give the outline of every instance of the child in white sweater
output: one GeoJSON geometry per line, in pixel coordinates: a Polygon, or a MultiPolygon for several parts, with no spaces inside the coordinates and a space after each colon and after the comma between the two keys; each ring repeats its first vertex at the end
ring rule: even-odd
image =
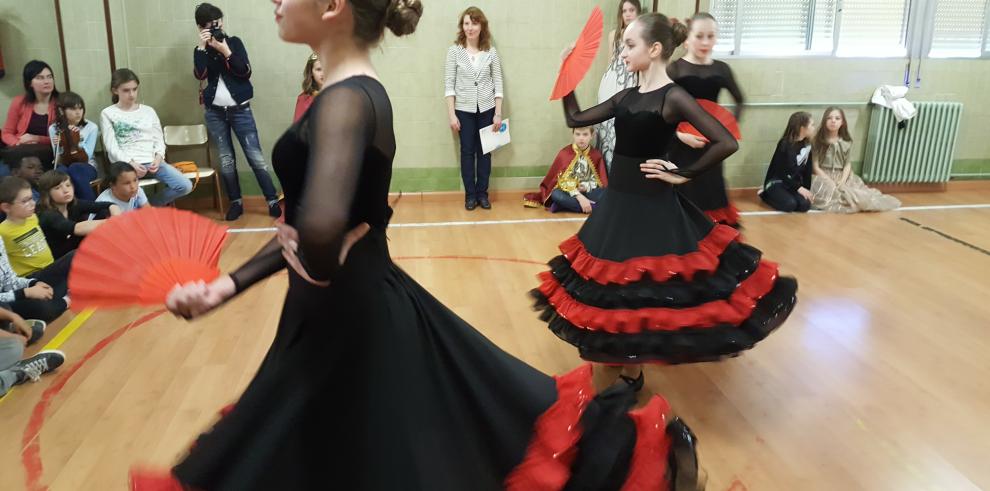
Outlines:
{"type": "Polygon", "coordinates": [[[104,148],[110,161],[114,162],[121,161],[126,162],[133,166],[139,178],[149,176],[157,179],[166,187],[161,192],[149,198],[150,203],[155,206],[167,205],[176,199],[190,193],[192,189],[192,182],[164,160],[166,148],[161,123],[154,108],[137,103],[139,82],[137,75],[129,69],[118,69],[113,73],[111,83],[114,105],[106,108],[101,113],[101,126],[104,148]]]}

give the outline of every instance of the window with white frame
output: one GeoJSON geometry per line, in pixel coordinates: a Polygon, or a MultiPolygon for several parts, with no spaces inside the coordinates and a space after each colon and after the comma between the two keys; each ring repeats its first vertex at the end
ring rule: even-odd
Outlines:
{"type": "Polygon", "coordinates": [[[907,27],[909,16],[910,0],[843,0],[841,4],[836,55],[841,56],[876,57],[903,57],[907,55],[907,27]]]}
{"type": "Polygon", "coordinates": [[[709,13],[717,19],[718,23],[718,40],[714,50],[717,52],[733,52],[735,48],[736,20],[737,0],[712,0],[709,13]]]}
{"type": "Polygon", "coordinates": [[[931,46],[928,56],[935,57],[978,57],[990,50],[990,42],[987,38],[987,18],[988,0],[936,0],[931,46]]]}
{"type": "Polygon", "coordinates": [[[711,0],[710,11],[719,21],[720,35],[716,50],[722,53],[756,56],[795,55],[828,55],[862,57],[902,57],[924,53],[933,57],[977,57],[990,55],[990,36],[987,31],[990,20],[990,0],[711,0]]]}

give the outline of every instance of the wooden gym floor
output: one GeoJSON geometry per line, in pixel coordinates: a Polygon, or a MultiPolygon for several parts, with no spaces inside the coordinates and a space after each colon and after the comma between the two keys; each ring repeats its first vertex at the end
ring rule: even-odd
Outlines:
{"type": "MultiPolygon", "coordinates": [[[[646,369],[647,390],[664,395],[699,436],[701,464],[709,473],[709,490],[990,490],[990,381],[990,207],[965,206],[990,203],[990,185],[975,185],[940,193],[900,194],[905,206],[922,208],[887,213],[848,215],[745,215],[745,238],[800,281],[799,305],[781,330],[743,356],[718,363],[646,369]]],[[[21,385],[1,401],[0,490],[123,490],[131,464],[170,465],[214,419],[217,409],[233,401],[251,377],[273,336],[287,281],[284,272],[260,284],[208,318],[190,324],[150,310],[71,312],[52,325],[40,345],[56,345],[68,355],[67,364],[38,383],[21,385]]],[[[531,310],[527,293],[559,242],[580,228],[579,220],[522,222],[517,220],[580,218],[521,208],[517,193],[504,195],[491,211],[464,212],[460,203],[407,195],[397,208],[390,244],[398,263],[439,298],[503,348],[547,373],[561,373],[581,363],[573,349],[553,336],[531,310]]],[[[221,262],[225,270],[237,266],[271,237],[270,231],[233,234],[221,262]]],[[[267,217],[249,215],[232,225],[238,228],[271,226],[267,217]]],[[[739,202],[742,211],[766,210],[751,198],[739,202]]]]}

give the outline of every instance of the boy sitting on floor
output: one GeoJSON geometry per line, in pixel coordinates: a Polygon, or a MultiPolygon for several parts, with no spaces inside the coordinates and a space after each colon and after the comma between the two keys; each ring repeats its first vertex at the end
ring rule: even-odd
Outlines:
{"type": "Polygon", "coordinates": [[[551,212],[566,211],[580,213],[591,213],[593,207],[604,194],[604,190],[607,185],[607,174],[603,157],[600,151],[591,147],[593,128],[589,127],[572,129],[573,143],[560,150],[541,185],[539,193],[529,193],[524,196],[524,207],[548,207],[551,212]]]}

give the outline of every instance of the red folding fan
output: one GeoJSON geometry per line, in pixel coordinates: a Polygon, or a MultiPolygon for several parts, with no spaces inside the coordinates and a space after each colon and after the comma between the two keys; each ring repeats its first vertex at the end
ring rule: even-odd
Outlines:
{"type": "Polygon", "coordinates": [[[596,6],[575,43],[574,49],[562,63],[556,83],[549,100],[556,100],[560,99],[574,90],[586,74],[593,62],[600,44],[603,28],[603,15],[601,9],[596,6]]]}
{"type": "MultiPolygon", "coordinates": [[[[741,135],[738,123],[734,115],[726,109],[717,103],[706,99],[697,99],[698,104],[721,123],[732,135],[737,140],[741,139],[741,135]]],[[[706,141],[708,141],[704,135],[692,125],[685,120],[678,125],[677,131],[690,134],[698,137],[706,141]]]]}
{"type": "Polygon", "coordinates": [[[218,262],[221,250],[227,238],[226,228],[191,212],[167,208],[155,208],[147,207],[112,218],[89,234],[75,253],[69,277],[69,289],[73,307],[119,307],[137,305],[162,305],[173,286],[193,281],[211,281],[219,276],[218,262]]]}

